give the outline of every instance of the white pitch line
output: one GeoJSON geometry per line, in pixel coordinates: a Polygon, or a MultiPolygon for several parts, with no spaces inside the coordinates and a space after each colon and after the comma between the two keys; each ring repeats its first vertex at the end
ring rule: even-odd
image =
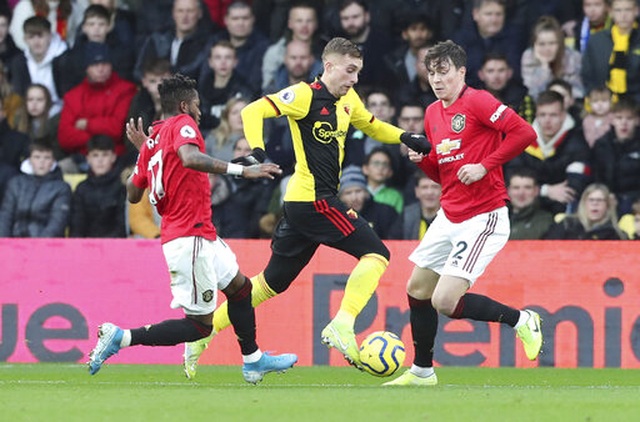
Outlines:
{"type": "MultiPolygon", "coordinates": [[[[82,381],[78,382],[74,381],[54,380],[0,380],[0,385],[30,384],[35,385],[86,385],[90,384],[95,385],[121,385],[144,386],[182,386],[191,388],[196,387],[253,387],[249,384],[224,383],[220,384],[216,383],[214,384],[194,382],[161,382],[163,381],[151,382],[134,381],[128,382],[102,381],[82,381]]],[[[357,386],[353,384],[301,384],[271,385],[266,383],[262,384],[269,387],[286,388],[296,388],[300,387],[321,388],[350,387],[378,387],[376,386],[357,386]]]]}
{"type": "MultiPolygon", "coordinates": [[[[160,386],[162,387],[173,386],[193,388],[198,387],[209,388],[248,387],[254,387],[249,384],[226,383],[220,384],[213,384],[194,382],[145,382],[139,381],[125,382],[103,381],[89,381],[75,382],[60,380],[0,380],[0,385],[14,385],[18,384],[31,385],[85,385],[89,384],[96,385],[120,385],[143,386],[160,386]]],[[[575,389],[610,390],[635,390],[640,389],[640,386],[617,386],[613,385],[585,386],[574,385],[570,386],[531,386],[479,385],[441,384],[437,389],[447,388],[460,389],[501,389],[506,388],[526,390],[527,389],[540,389],[551,390],[560,388],[575,389]]],[[[351,388],[379,388],[380,385],[331,384],[283,384],[271,385],[265,382],[264,386],[270,388],[342,388],[346,387],[351,388]]]]}

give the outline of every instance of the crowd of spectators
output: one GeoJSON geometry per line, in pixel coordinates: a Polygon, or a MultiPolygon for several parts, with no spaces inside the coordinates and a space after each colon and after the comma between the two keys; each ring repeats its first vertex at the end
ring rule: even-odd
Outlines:
{"type": "MultiPolygon", "coordinates": [[[[423,58],[429,46],[450,38],[467,50],[467,85],[487,90],[526,119],[537,132],[537,140],[504,168],[509,195],[514,239],[568,238],[589,239],[638,239],[640,222],[640,0],[349,0],[0,0],[0,235],[23,237],[157,237],[159,217],[151,204],[126,205],[121,182],[137,158],[122,132],[129,117],[142,118],[145,128],[161,117],[158,84],[177,71],[197,80],[202,110],[201,127],[209,154],[227,161],[248,151],[239,111],[252,100],[299,82],[311,82],[322,70],[320,55],[327,40],[339,35],[350,39],[363,50],[364,64],[356,89],[373,115],[411,132],[423,133],[424,108],[436,100],[428,84],[423,58]]],[[[341,197],[369,221],[384,239],[419,239],[425,234],[439,206],[440,188],[409,162],[405,145],[384,145],[352,128],[347,135],[341,197]]],[[[268,238],[280,214],[281,194],[295,163],[286,119],[270,119],[265,125],[266,155],[283,168],[283,177],[272,182],[247,182],[224,176],[211,177],[214,222],[224,237],[268,238]]]]}

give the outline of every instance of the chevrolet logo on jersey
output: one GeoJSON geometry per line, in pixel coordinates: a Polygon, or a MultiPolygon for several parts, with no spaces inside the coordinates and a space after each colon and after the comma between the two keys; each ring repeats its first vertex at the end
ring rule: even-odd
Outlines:
{"type": "Polygon", "coordinates": [[[334,130],[329,122],[316,121],[313,126],[313,135],[316,140],[320,142],[325,144],[329,144],[332,140],[347,136],[346,135],[346,131],[334,130]]]}
{"type": "Polygon", "coordinates": [[[451,153],[451,151],[459,149],[461,144],[461,139],[452,140],[448,138],[446,138],[441,141],[441,143],[435,146],[438,154],[443,155],[447,155],[451,153]]]}

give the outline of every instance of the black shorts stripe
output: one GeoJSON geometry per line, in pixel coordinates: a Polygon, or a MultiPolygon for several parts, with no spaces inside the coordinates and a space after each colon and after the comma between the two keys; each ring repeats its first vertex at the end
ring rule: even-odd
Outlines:
{"type": "Polygon", "coordinates": [[[498,214],[492,211],[489,215],[485,228],[481,234],[477,237],[472,248],[469,256],[467,260],[463,266],[463,270],[468,272],[472,272],[474,267],[483,248],[486,243],[487,239],[495,232],[495,228],[498,220],[498,214]]]}

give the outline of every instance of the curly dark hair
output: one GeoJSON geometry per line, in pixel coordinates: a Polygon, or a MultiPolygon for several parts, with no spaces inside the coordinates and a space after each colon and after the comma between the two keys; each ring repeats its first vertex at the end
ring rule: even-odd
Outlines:
{"type": "Polygon", "coordinates": [[[178,114],[181,101],[190,101],[197,95],[196,86],[196,80],[181,74],[175,74],[169,78],[165,79],[158,87],[163,112],[169,114],[178,114]]]}

